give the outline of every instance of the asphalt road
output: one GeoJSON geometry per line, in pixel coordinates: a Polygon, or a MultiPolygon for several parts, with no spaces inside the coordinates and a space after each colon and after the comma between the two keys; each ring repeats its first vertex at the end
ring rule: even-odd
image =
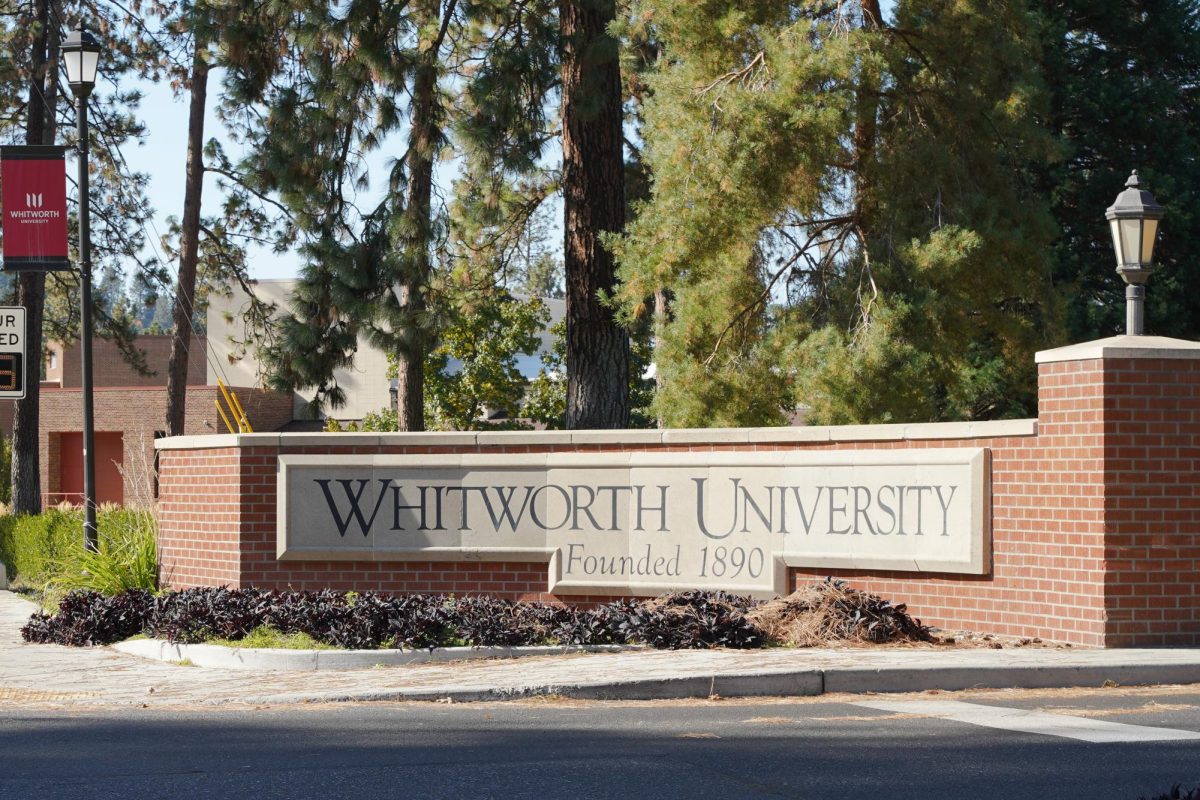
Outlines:
{"type": "Polygon", "coordinates": [[[1034,799],[1134,800],[1167,792],[1173,784],[1200,788],[1200,686],[1178,688],[836,696],[794,700],[597,703],[556,701],[480,704],[354,704],[250,709],[92,710],[0,706],[0,797],[7,798],[353,798],[729,798],[1034,799]]]}

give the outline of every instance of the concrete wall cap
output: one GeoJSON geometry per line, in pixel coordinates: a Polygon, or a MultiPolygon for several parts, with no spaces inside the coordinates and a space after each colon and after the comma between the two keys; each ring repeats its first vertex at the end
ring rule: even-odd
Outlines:
{"type": "Polygon", "coordinates": [[[704,428],[702,429],[666,429],[662,431],[662,443],[667,444],[688,444],[701,443],[705,444],[750,443],[750,428],[704,428]]]}
{"type": "Polygon", "coordinates": [[[618,442],[625,444],[662,444],[663,430],[635,429],[621,431],[603,430],[571,431],[571,444],[608,444],[618,442]]]}
{"type": "Polygon", "coordinates": [[[375,432],[297,432],[280,439],[280,444],[289,447],[335,447],[339,446],[350,447],[378,447],[383,434],[375,432]]]}
{"type": "Polygon", "coordinates": [[[749,441],[753,443],[787,443],[810,442],[830,442],[830,432],[833,428],[826,426],[798,426],[796,427],[774,427],[749,429],[749,441]]]}
{"type": "Polygon", "coordinates": [[[477,442],[481,447],[496,446],[525,445],[566,445],[571,444],[573,434],[569,431],[486,431],[477,433],[477,442]]]}
{"type": "Polygon", "coordinates": [[[279,446],[281,434],[277,433],[254,433],[252,434],[222,434],[200,435],[168,437],[155,440],[155,448],[159,450],[194,449],[215,449],[252,446],[279,446]]]}
{"type": "Polygon", "coordinates": [[[1200,359],[1200,342],[1155,336],[1128,336],[1122,335],[1038,352],[1034,358],[1037,364],[1115,358],[1200,359]]]}
{"type": "Polygon", "coordinates": [[[230,434],[172,437],[158,440],[154,445],[161,450],[206,449],[252,446],[307,447],[404,447],[409,446],[480,447],[568,445],[747,444],[976,439],[1037,435],[1036,419],[988,421],[830,426],[764,427],[758,428],[574,431],[436,432],[402,433],[358,433],[230,434]]]}

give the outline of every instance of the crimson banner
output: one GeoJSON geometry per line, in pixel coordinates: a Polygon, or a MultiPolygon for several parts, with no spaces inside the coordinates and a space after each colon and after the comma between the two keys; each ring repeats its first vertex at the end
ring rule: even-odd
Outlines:
{"type": "Polygon", "coordinates": [[[69,269],[67,230],[66,179],[64,154],[65,148],[61,146],[2,146],[0,150],[0,205],[3,215],[3,270],[8,271],[69,269]]]}

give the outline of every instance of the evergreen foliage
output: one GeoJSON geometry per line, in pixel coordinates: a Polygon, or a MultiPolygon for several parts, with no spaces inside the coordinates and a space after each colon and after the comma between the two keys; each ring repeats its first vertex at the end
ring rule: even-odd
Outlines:
{"type": "MultiPolygon", "coordinates": [[[[649,423],[640,408],[670,426],[785,425],[798,405],[809,406],[809,421],[832,423],[1001,418],[1033,413],[1035,349],[1121,333],[1124,302],[1102,213],[1135,167],[1168,210],[1146,307],[1150,333],[1200,339],[1200,159],[1200,4],[1193,0],[898,0],[882,9],[878,0],[711,0],[542,0],[286,1],[259,5],[147,2],[89,8],[90,23],[105,44],[104,83],[92,99],[94,251],[98,325],[137,365],[136,329],[171,330],[202,309],[205,292],[250,285],[245,247],[254,242],[296,252],[305,264],[290,306],[276,322],[258,305],[249,319],[275,389],[315,388],[316,406],[337,408],[345,398],[332,375],[351,364],[363,339],[392,354],[401,387],[400,413],[370,425],[479,427],[484,407],[558,426],[649,423]],[[146,176],[130,174],[120,149],[144,135],[129,77],[168,80],[180,94],[198,90],[209,67],[222,67],[217,107],[243,157],[207,142],[202,166],[221,177],[222,213],[172,223],[163,244],[168,260],[197,261],[197,303],[184,297],[174,325],[155,309],[170,272],[143,252],[146,176]],[[537,299],[570,294],[563,348],[527,388],[514,367],[541,325],[537,299]],[[453,159],[458,179],[442,199],[435,172],[453,159]],[[568,222],[561,233],[548,221],[561,199],[568,222]],[[658,385],[651,402],[643,375],[652,360],[658,385]],[[615,283],[606,269],[609,251],[621,267],[615,283]],[[625,330],[605,327],[617,309],[625,330]]],[[[14,142],[73,141],[73,98],[58,84],[53,46],[64,32],[56,3],[35,0],[0,18],[0,38],[13,58],[0,61],[0,102],[14,142]]],[[[77,280],[65,274],[21,279],[20,301],[44,310],[47,335],[70,342],[78,331],[77,280]]],[[[13,502],[30,511],[36,499],[35,392],[18,421],[13,502]]]]}
{"type": "MultiPolygon", "coordinates": [[[[153,268],[154,262],[141,256],[145,223],[151,213],[144,194],[148,176],[131,172],[122,155],[121,148],[145,134],[135,113],[141,94],[128,88],[129,79],[143,70],[139,39],[121,36],[121,15],[105,3],[89,10],[89,25],[105,49],[105,80],[88,99],[88,118],[91,135],[89,164],[92,268],[98,274],[110,269],[121,275],[131,263],[141,270],[153,268]]],[[[0,110],[6,123],[6,141],[29,145],[67,144],[69,159],[74,141],[74,100],[59,73],[58,46],[68,29],[61,5],[50,0],[34,0],[28,3],[9,4],[0,19],[0,42],[9,57],[0,68],[0,110]]],[[[40,273],[23,273],[5,287],[7,302],[27,308],[26,352],[41,353],[44,337],[73,342],[79,331],[78,276],[73,272],[40,273]]],[[[38,445],[40,391],[36,380],[28,383],[26,397],[15,404],[11,477],[13,510],[33,514],[41,510],[38,445]]],[[[133,343],[132,315],[108,313],[98,306],[93,314],[97,333],[113,340],[135,367],[144,366],[144,357],[133,343]]],[[[72,241],[77,247],[76,214],[71,214],[72,241]]]]}
{"type": "Polygon", "coordinates": [[[1064,141],[1066,156],[1045,171],[1039,190],[1049,196],[1061,233],[1055,244],[1055,279],[1067,290],[1066,323],[1069,341],[1083,341],[1124,333],[1124,285],[1115,271],[1115,260],[1103,213],[1121,190],[1131,170],[1136,168],[1167,211],[1155,257],[1158,268],[1147,287],[1147,333],[1193,339],[1200,338],[1200,296],[1194,289],[1200,279],[1200,142],[1200,95],[1195,84],[1200,73],[1200,5],[1193,0],[1052,0],[1037,5],[1042,25],[1041,71],[1050,92],[1050,129],[1064,141]]]}
{"type": "Polygon", "coordinates": [[[1025,413],[1033,393],[1032,351],[1057,340],[1047,252],[1054,230],[1047,206],[1032,193],[1031,169],[1054,155],[1052,140],[1039,128],[1040,78],[1031,65],[1030,16],[1014,4],[909,0],[898,3],[893,23],[875,25],[859,4],[725,2],[704,5],[654,0],[642,4],[665,53],[647,80],[645,153],[653,178],[652,196],[617,247],[626,284],[620,295],[631,318],[654,291],[665,286],[675,298],[655,358],[662,378],[655,408],[669,425],[781,424],[797,402],[812,406],[811,420],[858,422],[997,417],[1025,413]]]}
{"type": "MultiPolygon", "coordinates": [[[[230,72],[223,108],[250,154],[233,172],[245,189],[234,198],[245,205],[254,197],[278,197],[288,236],[295,236],[305,263],[290,311],[263,352],[273,387],[285,390],[316,386],[318,403],[339,407],[345,398],[333,379],[334,369],[351,365],[359,334],[405,361],[421,363],[433,328],[425,298],[430,279],[429,252],[439,232],[430,207],[433,165],[443,144],[445,106],[439,88],[448,25],[461,22],[455,0],[397,5],[365,0],[336,5],[302,2],[287,4],[278,19],[277,48],[261,48],[267,31],[250,27],[230,45],[239,50],[230,72]],[[408,148],[383,178],[383,190],[372,197],[366,156],[394,143],[406,121],[408,148]],[[404,102],[411,95],[406,118],[404,102]]],[[[407,409],[422,390],[419,376],[406,384],[402,404],[407,409]]],[[[420,417],[405,424],[419,430],[420,417]]]]}

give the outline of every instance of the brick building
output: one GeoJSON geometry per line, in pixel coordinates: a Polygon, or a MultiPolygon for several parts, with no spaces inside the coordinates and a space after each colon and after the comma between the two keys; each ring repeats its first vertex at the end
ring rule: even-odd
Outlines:
{"type": "MultiPolygon", "coordinates": [[[[142,387],[165,386],[172,339],[170,335],[141,335],[135,341],[137,349],[143,352],[149,372],[142,375],[128,363],[113,342],[97,338],[93,340],[93,386],[98,387],[142,387]]],[[[48,344],[42,388],[80,388],[82,384],[82,362],[80,344],[65,345],[59,342],[48,344]]],[[[204,355],[208,346],[204,337],[192,337],[192,352],[198,356],[189,359],[188,385],[205,385],[207,378],[207,364],[204,355]]]]}
{"type": "MultiPolygon", "coordinates": [[[[132,368],[112,342],[96,339],[93,345],[96,489],[97,502],[140,504],[149,501],[156,491],[154,440],[164,434],[166,410],[166,373],[172,338],[166,335],[147,335],[138,337],[136,346],[145,353],[147,375],[132,368]]],[[[40,401],[40,465],[43,505],[82,502],[83,490],[81,351],[79,345],[49,344],[40,401]]],[[[190,436],[226,432],[215,404],[221,393],[216,385],[207,385],[206,339],[194,337],[189,367],[185,430],[190,436]]],[[[292,420],[293,397],[255,388],[238,387],[234,389],[255,431],[274,431],[292,420]]],[[[0,401],[0,423],[5,435],[11,435],[14,401],[0,401]]]]}

